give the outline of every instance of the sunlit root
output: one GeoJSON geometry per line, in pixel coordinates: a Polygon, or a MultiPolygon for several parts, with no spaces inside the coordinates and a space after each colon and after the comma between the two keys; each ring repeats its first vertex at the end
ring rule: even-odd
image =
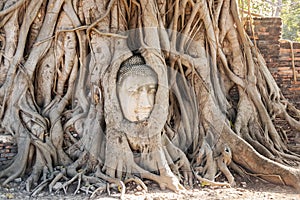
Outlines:
{"type": "Polygon", "coordinates": [[[226,177],[228,181],[231,186],[235,186],[236,184],[234,180],[234,178],[230,171],[229,172],[228,166],[231,162],[232,156],[232,154],[230,149],[226,144],[221,152],[221,154],[217,159],[217,164],[219,169],[226,177]]]}

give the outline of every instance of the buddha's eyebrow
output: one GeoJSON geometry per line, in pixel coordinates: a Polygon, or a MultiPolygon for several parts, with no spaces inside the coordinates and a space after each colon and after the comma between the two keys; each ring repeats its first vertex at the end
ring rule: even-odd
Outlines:
{"type": "Polygon", "coordinates": [[[146,86],[151,88],[152,89],[156,89],[157,85],[158,84],[146,84],[139,86],[140,85],[135,85],[128,88],[128,91],[135,91],[142,87],[146,87],[146,86]]]}
{"type": "Polygon", "coordinates": [[[157,86],[157,84],[145,84],[139,87],[145,87],[146,86],[152,88],[156,88],[157,86]]]}
{"type": "Polygon", "coordinates": [[[128,89],[128,91],[133,91],[138,90],[139,86],[137,85],[133,85],[135,86],[130,86],[128,89]]]}
{"type": "Polygon", "coordinates": [[[149,87],[152,88],[156,88],[157,86],[157,84],[149,84],[149,87]]]}

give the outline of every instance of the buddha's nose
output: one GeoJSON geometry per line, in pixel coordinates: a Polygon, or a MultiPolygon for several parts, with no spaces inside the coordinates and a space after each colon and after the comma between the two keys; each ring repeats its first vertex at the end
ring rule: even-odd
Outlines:
{"type": "Polygon", "coordinates": [[[139,105],[140,108],[151,108],[151,106],[150,102],[148,98],[148,94],[146,89],[145,88],[143,89],[142,90],[140,94],[139,105]]]}

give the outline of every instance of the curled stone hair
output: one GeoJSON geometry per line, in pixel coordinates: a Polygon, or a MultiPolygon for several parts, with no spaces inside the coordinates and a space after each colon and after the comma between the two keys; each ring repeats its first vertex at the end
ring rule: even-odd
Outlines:
{"type": "Polygon", "coordinates": [[[143,57],[139,55],[133,55],[122,63],[118,73],[117,83],[120,84],[122,83],[124,79],[131,75],[137,75],[147,77],[145,76],[150,76],[155,78],[156,79],[157,79],[157,75],[148,65],[147,66],[143,57]]]}

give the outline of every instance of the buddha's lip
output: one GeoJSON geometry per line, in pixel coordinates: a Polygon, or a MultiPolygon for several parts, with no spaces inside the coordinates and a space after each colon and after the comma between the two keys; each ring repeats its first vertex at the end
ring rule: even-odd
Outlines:
{"type": "Polygon", "coordinates": [[[147,115],[147,117],[150,113],[150,111],[148,112],[139,112],[135,113],[139,116],[142,115],[147,115]]]}
{"type": "Polygon", "coordinates": [[[136,115],[139,120],[143,120],[148,118],[150,115],[151,111],[147,111],[149,112],[137,112],[136,115]]]}

